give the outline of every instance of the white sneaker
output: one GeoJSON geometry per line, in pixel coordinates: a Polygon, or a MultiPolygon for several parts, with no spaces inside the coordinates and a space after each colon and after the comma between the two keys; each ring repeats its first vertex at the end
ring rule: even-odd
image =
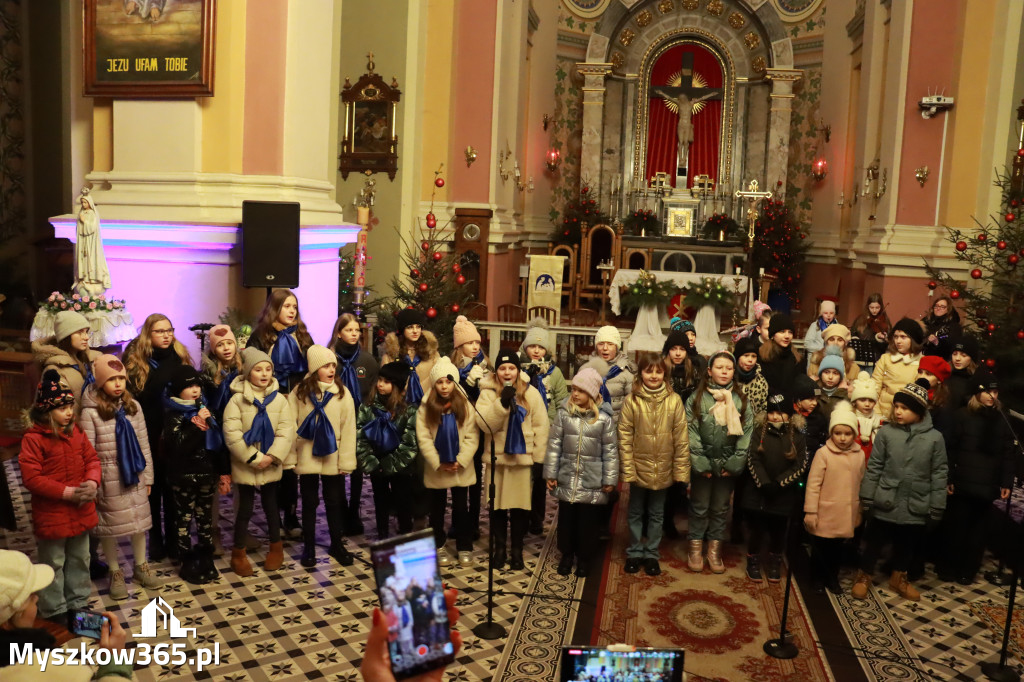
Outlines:
{"type": "Polygon", "coordinates": [[[458,558],[459,564],[463,567],[468,567],[473,564],[472,553],[468,551],[458,552],[458,558]]]}
{"type": "Polygon", "coordinates": [[[451,563],[451,556],[443,547],[438,549],[438,558],[440,566],[449,566],[451,563]]]}

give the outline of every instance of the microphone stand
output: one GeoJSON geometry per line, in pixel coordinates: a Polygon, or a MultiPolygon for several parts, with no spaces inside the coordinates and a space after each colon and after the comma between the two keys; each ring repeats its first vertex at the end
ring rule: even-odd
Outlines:
{"type": "MultiPolygon", "coordinates": [[[[796,657],[799,652],[797,645],[791,640],[787,642],[787,625],[790,596],[792,589],[793,566],[789,561],[786,566],[787,572],[783,605],[780,624],[780,636],[775,639],[769,639],[763,645],[763,651],[768,655],[777,659],[791,659],[796,657]]],[[[788,558],[788,541],[792,516],[787,518],[783,558],[788,558]]]]}

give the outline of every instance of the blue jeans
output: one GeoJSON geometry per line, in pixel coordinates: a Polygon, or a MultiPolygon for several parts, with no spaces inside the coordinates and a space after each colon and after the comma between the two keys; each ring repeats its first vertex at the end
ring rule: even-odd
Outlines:
{"type": "Polygon", "coordinates": [[[689,540],[725,540],[730,496],[733,490],[735,481],[734,477],[706,477],[695,473],[691,479],[689,527],[689,540]]]}
{"type": "Polygon", "coordinates": [[[667,489],[657,490],[652,490],[641,487],[635,483],[631,483],[628,510],[628,523],[631,536],[631,543],[626,552],[627,558],[654,559],[659,559],[659,547],[663,532],[664,509],[667,489]],[[648,520],[646,543],[642,539],[643,517],[646,510],[648,520]]]}
{"type": "Polygon", "coordinates": [[[50,566],[54,569],[55,575],[53,582],[39,592],[38,612],[41,617],[48,618],[72,609],[81,609],[87,607],[92,586],[89,570],[89,534],[83,531],[80,535],[64,539],[37,539],[37,552],[39,562],[50,566]]]}

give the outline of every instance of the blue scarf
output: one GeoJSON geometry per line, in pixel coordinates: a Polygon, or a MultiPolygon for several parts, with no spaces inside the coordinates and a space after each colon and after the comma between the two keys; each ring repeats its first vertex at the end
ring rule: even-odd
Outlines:
{"type": "Polygon", "coordinates": [[[289,377],[294,374],[306,373],[307,367],[306,362],[295,339],[292,335],[297,329],[296,324],[277,332],[276,341],[270,355],[274,366],[275,377],[283,389],[287,390],[289,386],[289,377]]]}
{"type": "Polygon", "coordinates": [[[221,370],[221,383],[212,389],[208,402],[210,409],[215,412],[222,414],[231,396],[230,386],[232,382],[238,375],[238,370],[233,370],[229,371],[221,370]]]}
{"type": "Polygon", "coordinates": [[[335,395],[330,391],[325,391],[319,401],[312,395],[308,396],[314,411],[309,413],[297,431],[297,436],[312,442],[312,454],[316,457],[322,457],[332,454],[338,450],[337,439],[333,426],[327,416],[324,407],[335,395]]]}
{"type": "Polygon", "coordinates": [[[156,360],[151,357],[148,361],[148,363],[152,369],[156,369],[160,367],[160,363],[156,360]]]}
{"type": "Polygon", "coordinates": [[[357,345],[354,351],[348,359],[339,352],[335,352],[339,361],[340,375],[342,383],[352,395],[355,408],[358,409],[362,402],[360,384],[355,366],[355,362],[358,358],[360,353],[360,349],[357,345]]]}
{"type": "Polygon", "coordinates": [[[139,480],[138,474],[144,471],[146,465],[136,432],[126,415],[124,407],[120,406],[116,413],[115,440],[116,438],[117,462],[123,484],[128,487],[138,484],[139,480]]]}
{"type": "Polygon", "coordinates": [[[552,362],[548,370],[542,374],[539,373],[531,378],[531,383],[541,395],[545,408],[547,408],[549,403],[547,394],[547,390],[544,384],[544,379],[552,374],[555,368],[555,364],[552,362]]]}
{"type": "Polygon", "coordinates": [[[470,363],[459,369],[460,384],[464,387],[467,396],[475,404],[481,392],[478,386],[469,386],[467,383],[468,374],[473,367],[484,362],[484,355],[481,350],[472,360],[470,363]]]}
{"type": "Polygon", "coordinates": [[[600,391],[601,396],[605,403],[611,405],[611,397],[607,387],[607,382],[622,373],[622,368],[617,365],[612,365],[612,367],[604,378],[600,391]]]}
{"type": "Polygon", "coordinates": [[[416,367],[420,364],[421,360],[418,355],[413,358],[406,356],[404,361],[411,366],[412,370],[410,373],[407,383],[405,399],[408,405],[418,405],[422,400],[424,394],[420,380],[416,371],[416,367]]]}
{"type": "Polygon", "coordinates": [[[522,426],[527,413],[526,409],[522,406],[515,403],[510,411],[509,421],[504,448],[504,452],[510,455],[527,454],[525,439],[522,426]]]}
{"type": "Polygon", "coordinates": [[[378,453],[391,453],[401,444],[397,428],[387,410],[374,406],[372,409],[376,417],[363,427],[363,434],[378,453]]]}
{"type": "MultiPolygon", "coordinates": [[[[208,428],[205,432],[205,449],[214,452],[220,450],[224,445],[221,429],[215,417],[211,416],[208,421],[208,428]]],[[[198,415],[200,408],[194,405],[186,405],[175,401],[165,394],[164,399],[164,405],[166,409],[181,413],[183,414],[185,420],[191,421],[192,418],[198,415]]],[[[207,407],[205,401],[200,400],[201,407],[207,407]]]]}
{"type": "Polygon", "coordinates": [[[95,377],[93,373],[91,363],[82,363],[81,365],[78,364],[72,365],[83,375],[84,379],[82,389],[83,395],[86,388],[90,385],[95,383],[95,377]],[[84,370],[81,368],[84,364],[84,370]]]}
{"type": "Polygon", "coordinates": [[[440,421],[434,441],[435,446],[439,455],[440,462],[443,464],[449,464],[457,462],[457,455],[459,451],[459,434],[457,421],[455,413],[449,412],[441,415],[440,421]]]}
{"type": "Polygon", "coordinates": [[[830,326],[835,322],[830,322],[826,323],[820,316],[817,320],[817,324],[819,332],[823,332],[830,326]]]}
{"type": "Polygon", "coordinates": [[[243,434],[243,441],[250,446],[259,442],[259,451],[265,455],[272,446],[275,440],[275,433],[266,408],[278,395],[278,391],[274,391],[264,397],[262,403],[254,397],[252,403],[258,412],[252,422],[250,429],[243,434]]]}

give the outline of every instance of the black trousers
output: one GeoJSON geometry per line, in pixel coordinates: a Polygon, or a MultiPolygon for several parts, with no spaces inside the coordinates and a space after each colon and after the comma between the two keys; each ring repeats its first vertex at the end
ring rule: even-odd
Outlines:
{"type": "Polygon", "coordinates": [[[445,542],[446,536],[444,520],[449,490],[451,494],[452,506],[452,524],[456,542],[456,548],[458,552],[469,551],[473,550],[472,529],[468,505],[468,487],[453,487],[449,489],[433,489],[429,491],[431,496],[431,506],[429,518],[434,534],[436,545],[440,548],[445,542]]]}
{"type": "Polygon", "coordinates": [[[764,538],[768,536],[768,552],[775,554],[783,554],[785,547],[785,538],[787,522],[787,517],[759,511],[744,510],[743,514],[747,521],[750,528],[750,535],[748,539],[748,553],[752,555],[761,554],[764,538]]]}
{"type": "Polygon", "coordinates": [[[892,544],[892,567],[894,572],[905,572],[909,570],[912,560],[918,552],[925,533],[925,525],[916,525],[898,524],[878,519],[872,519],[868,522],[864,535],[865,547],[861,557],[861,570],[870,575],[874,573],[875,566],[883,548],[888,544],[892,544]]]}
{"type": "Polygon", "coordinates": [[[349,483],[349,492],[347,504],[347,514],[348,518],[359,519],[364,474],[360,471],[356,470],[347,476],[349,483]]]}
{"type": "Polygon", "coordinates": [[[811,567],[813,577],[823,584],[837,580],[844,547],[845,538],[824,538],[811,535],[812,544],[811,567]]]}
{"type": "Polygon", "coordinates": [[[494,536],[494,545],[495,549],[503,548],[509,536],[509,526],[511,526],[511,550],[513,554],[522,552],[529,521],[529,510],[515,508],[509,509],[492,510],[492,532],[494,536]]]}
{"type": "Polygon", "coordinates": [[[152,521],[152,527],[150,531],[151,543],[155,541],[168,544],[175,542],[177,531],[177,512],[173,492],[166,475],[166,467],[161,458],[153,457],[153,470],[154,476],[149,499],[152,521]]]}
{"type": "Polygon", "coordinates": [[[532,467],[531,502],[530,517],[530,524],[536,526],[542,526],[546,510],[547,492],[546,482],[543,477],[543,472],[544,464],[535,462],[532,467]]]}
{"type": "Polygon", "coordinates": [[[946,522],[946,534],[942,562],[942,568],[952,573],[957,577],[972,577],[979,571],[983,558],[985,547],[986,524],[991,518],[992,500],[955,494],[948,497],[945,516],[946,522]]]}
{"type": "Polygon", "coordinates": [[[278,485],[278,495],[279,507],[282,512],[286,514],[297,514],[298,492],[298,477],[293,469],[285,469],[282,473],[282,477],[278,485]]]}
{"type": "Polygon", "coordinates": [[[593,558],[598,541],[597,534],[602,505],[575,503],[559,501],[558,506],[557,535],[558,548],[563,557],[575,557],[580,564],[589,564],[593,558]]]}
{"type": "Polygon", "coordinates": [[[393,512],[398,522],[399,535],[412,531],[412,503],[411,499],[412,481],[411,476],[399,474],[389,476],[374,472],[370,476],[376,517],[378,538],[384,539],[390,536],[390,516],[393,512]]]}
{"type": "MultiPolygon", "coordinates": [[[[239,549],[244,548],[250,520],[252,516],[255,497],[257,489],[254,485],[237,484],[237,492],[239,501],[234,530],[234,548],[239,549]]],[[[259,492],[264,513],[267,521],[269,542],[280,542],[280,531],[281,521],[278,503],[278,482],[260,485],[259,492]]]]}
{"type": "Polygon", "coordinates": [[[299,479],[302,503],[302,518],[303,542],[309,544],[315,542],[315,529],[322,485],[322,496],[331,544],[335,545],[341,541],[344,528],[344,511],[345,507],[344,490],[344,475],[300,474],[299,479]]]}

